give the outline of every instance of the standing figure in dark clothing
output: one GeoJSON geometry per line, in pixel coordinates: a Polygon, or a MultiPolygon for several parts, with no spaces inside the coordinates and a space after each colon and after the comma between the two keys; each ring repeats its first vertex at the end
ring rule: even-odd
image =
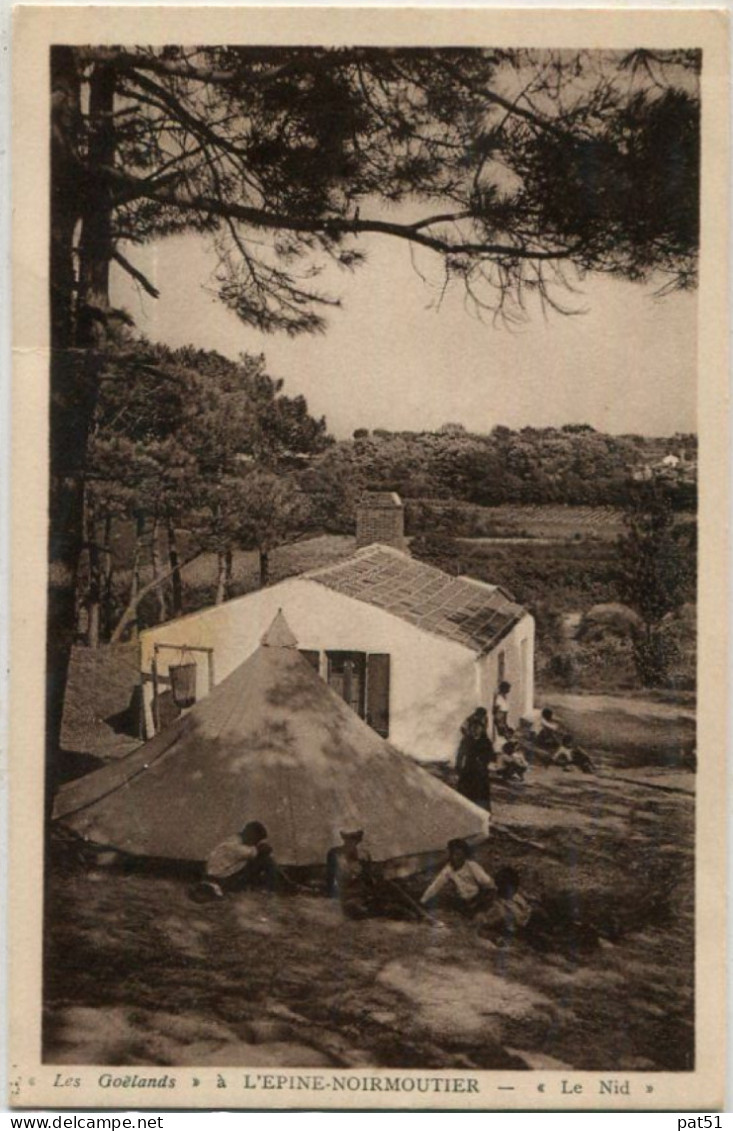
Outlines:
{"type": "Polygon", "coordinates": [[[461,736],[467,736],[472,733],[476,727],[486,732],[488,727],[488,714],[485,708],[481,707],[477,707],[464,721],[461,725],[461,736]]]}
{"type": "Polygon", "coordinates": [[[478,708],[464,723],[461,729],[461,739],[456,757],[457,789],[468,799],[490,811],[490,790],[489,765],[494,756],[494,750],[487,733],[487,712],[482,708],[478,708]]]}

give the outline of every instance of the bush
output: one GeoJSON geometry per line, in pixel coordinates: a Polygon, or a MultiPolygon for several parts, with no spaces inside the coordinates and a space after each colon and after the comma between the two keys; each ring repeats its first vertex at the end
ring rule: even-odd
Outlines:
{"type": "Polygon", "coordinates": [[[551,656],[546,668],[546,675],[553,682],[564,688],[571,688],[578,684],[578,664],[574,655],[568,651],[555,653],[551,656]]]}

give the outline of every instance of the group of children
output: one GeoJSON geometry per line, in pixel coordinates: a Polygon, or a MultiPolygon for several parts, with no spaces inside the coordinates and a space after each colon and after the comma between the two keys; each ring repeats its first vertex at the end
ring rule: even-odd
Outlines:
{"type": "Polygon", "coordinates": [[[588,754],[574,742],[571,735],[563,732],[550,708],[542,708],[536,717],[525,718],[520,721],[519,729],[520,739],[532,753],[533,760],[544,766],[555,765],[565,770],[575,767],[585,773],[595,773],[595,768],[588,754]]]}
{"type": "MultiPolygon", "coordinates": [[[[498,946],[504,945],[528,927],[533,910],[521,892],[519,873],[512,867],[501,868],[493,879],[474,859],[468,843],[460,838],[452,839],[447,846],[447,861],[418,898],[413,898],[403,886],[385,877],[383,868],[374,862],[363,844],[363,829],[341,830],[341,844],[329,851],[326,860],[326,891],[329,896],[337,898],[344,916],[349,919],[384,918],[426,920],[438,926],[444,925],[435,915],[442,910],[455,911],[475,922],[479,934],[498,946]]],[[[281,885],[282,873],[277,868],[265,825],[252,820],[237,834],[216,846],[207,860],[205,878],[191,890],[192,898],[199,903],[222,899],[227,893],[255,888],[273,891],[281,885]]]]}
{"type": "MultiPolygon", "coordinates": [[[[402,885],[390,880],[365,850],[363,829],[341,830],[341,844],[329,850],[326,859],[326,892],[338,899],[344,915],[351,920],[378,917],[429,920],[437,924],[436,909],[452,909],[475,921],[479,934],[498,947],[521,935],[534,942],[548,934],[548,924],[558,917],[554,914],[543,927],[542,911],[533,907],[520,891],[520,876],[514,867],[502,867],[493,878],[473,858],[467,841],[457,838],[447,844],[447,861],[418,898],[413,898],[402,885]]],[[[523,782],[531,763],[594,773],[591,760],[563,731],[548,707],[521,721],[516,732],[509,724],[509,683],[502,681],[493,700],[491,720],[487,710],[480,706],[463,722],[456,764],[456,785],[462,794],[490,810],[490,769],[501,780],[523,782]]],[[[223,898],[227,892],[255,887],[270,889],[292,885],[277,867],[264,824],[252,820],[238,833],[214,848],[206,863],[206,876],[190,893],[198,902],[223,898]]]]}
{"type": "Polygon", "coordinates": [[[493,701],[491,719],[485,707],[477,707],[463,722],[455,766],[457,788],[465,797],[490,810],[490,772],[503,781],[523,783],[531,762],[544,766],[555,765],[566,771],[574,767],[585,773],[594,773],[593,763],[587,753],[574,744],[571,736],[563,733],[550,708],[545,708],[528,717],[521,719],[517,731],[509,723],[509,695],[512,685],[502,680],[493,701]]]}

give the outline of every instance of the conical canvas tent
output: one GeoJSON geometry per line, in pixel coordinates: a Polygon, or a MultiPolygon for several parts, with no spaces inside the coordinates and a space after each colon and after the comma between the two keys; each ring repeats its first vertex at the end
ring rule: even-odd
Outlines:
{"type": "Polygon", "coordinates": [[[54,814],[62,824],[89,842],[141,856],[202,862],[217,844],[239,830],[251,819],[266,824],[278,863],[289,866],[322,865],[329,849],[340,843],[339,830],[361,828],[375,861],[404,861],[439,851],[450,837],[476,838],[487,834],[487,814],[390,746],[352,711],[302,657],[281,613],[254,654],[183,717],[128,756],[63,787],[58,794],[54,814]]]}

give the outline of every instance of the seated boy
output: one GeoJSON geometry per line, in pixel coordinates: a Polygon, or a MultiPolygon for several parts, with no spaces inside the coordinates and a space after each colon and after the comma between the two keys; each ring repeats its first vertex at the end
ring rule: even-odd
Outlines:
{"type": "Polygon", "coordinates": [[[568,771],[573,762],[572,739],[570,735],[564,735],[560,740],[559,746],[554,753],[551,760],[553,765],[561,767],[564,771],[568,771]]]}
{"type": "Polygon", "coordinates": [[[529,767],[527,762],[517,743],[511,738],[504,741],[496,759],[497,776],[506,781],[515,780],[522,782],[529,767]]]}
{"type": "Polygon", "coordinates": [[[544,708],[541,712],[540,718],[538,722],[535,739],[536,744],[546,751],[554,753],[560,745],[559,726],[554,717],[553,711],[549,708],[544,708]]]}
{"type": "Polygon", "coordinates": [[[463,914],[470,917],[487,907],[493,900],[496,888],[493,879],[472,859],[468,844],[459,837],[448,842],[448,862],[431,883],[422,895],[420,902],[424,905],[432,903],[441,891],[448,886],[450,904],[463,914]]]}
{"type": "Polygon", "coordinates": [[[222,898],[227,891],[241,890],[253,886],[273,887],[276,871],[272,848],[268,841],[267,829],[259,821],[251,821],[238,833],[222,842],[213,849],[206,861],[206,878],[195,891],[195,898],[201,900],[222,898]]]}
{"type": "Polygon", "coordinates": [[[504,867],[496,874],[496,898],[482,915],[479,934],[500,945],[505,945],[527,926],[532,915],[531,905],[520,892],[520,875],[514,868],[504,867]]]}
{"type": "Polygon", "coordinates": [[[398,886],[385,881],[378,866],[374,864],[368,851],[362,847],[364,832],[360,829],[340,831],[342,845],[329,850],[326,860],[328,894],[339,899],[344,916],[351,919],[364,919],[374,917],[401,919],[412,919],[421,918],[422,914],[417,906],[411,903],[398,886]]]}

